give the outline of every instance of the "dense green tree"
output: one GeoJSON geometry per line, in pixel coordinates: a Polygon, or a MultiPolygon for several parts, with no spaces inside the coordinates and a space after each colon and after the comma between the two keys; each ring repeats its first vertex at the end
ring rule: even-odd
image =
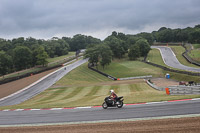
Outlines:
{"type": "Polygon", "coordinates": [[[13,48],[11,42],[9,40],[1,39],[0,37],[0,52],[2,50],[3,51],[7,51],[13,48]]]}
{"type": "Polygon", "coordinates": [[[111,49],[113,53],[114,57],[118,58],[122,58],[122,57],[126,52],[126,51],[123,46],[124,42],[123,41],[119,39],[114,36],[110,36],[108,37],[104,40],[105,44],[108,44],[106,45],[110,46],[111,49]]]}
{"type": "Polygon", "coordinates": [[[159,42],[171,42],[173,39],[173,34],[171,29],[165,29],[160,31],[159,30],[158,38],[157,38],[159,42]]]}
{"type": "Polygon", "coordinates": [[[101,43],[101,40],[96,38],[90,37],[92,36],[87,36],[79,34],[78,34],[74,36],[73,37],[71,40],[69,46],[70,44],[70,50],[72,51],[76,51],[81,49],[85,49],[88,45],[93,44],[97,44],[101,43]]]}
{"type": "Polygon", "coordinates": [[[108,46],[104,44],[102,45],[98,45],[97,48],[100,52],[99,56],[100,58],[100,63],[103,68],[103,70],[105,66],[110,64],[112,59],[112,52],[109,46],[108,46]]]}
{"type": "Polygon", "coordinates": [[[24,37],[18,37],[20,38],[16,38],[12,40],[12,44],[14,48],[18,46],[24,46],[25,39],[24,38],[24,37]]]}
{"type": "Polygon", "coordinates": [[[154,40],[153,35],[150,33],[143,32],[138,34],[135,36],[140,37],[146,39],[150,45],[152,45],[154,40]]]}
{"type": "Polygon", "coordinates": [[[46,53],[47,52],[49,56],[49,57],[54,58],[56,56],[60,56],[68,54],[69,48],[69,44],[65,41],[63,39],[55,38],[50,39],[52,40],[45,41],[44,45],[46,53]]]}
{"type": "Polygon", "coordinates": [[[127,41],[127,43],[129,47],[133,45],[140,39],[142,39],[142,38],[137,36],[129,35],[127,41]]]}
{"type": "Polygon", "coordinates": [[[130,60],[136,60],[139,56],[140,58],[140,49],[138,45],[132,45],[129,50],[128,52],[128,56],[130,60]]]}
{"type": "Polygon", "coordinates": [[[200,28],[197,28],[193,30],[189,35],[189,42],[194,43],[200,43],[200,28]]]}
{"type": "Polygon", "coordinates": [[[12,60],[11,56],[7,55],[4,51],[0,51],[0,75],[4,75],[8,73],[10,70],[11,72],[12,64],[12,60]]]}
{"type": "Polygon", "coordinates": [[[33,46],[38,44],[38,42],[35,38],[29,37],[30,38],[26,38],[24,41],[24,46],[26,46],[30,48],[31,49],[33,48],[31,47],[35,47],[33,46]]]}
{"type": "Polygon", "coordinates": [[[138,45],[139,46],[140,56],[144,56],[142,57],[147,56],[148,53],[151,49],[149,44],[146,39],[141,39],[137,41],[135,45],[138,45]]]}
{"type": "Polygon", "coordinates": [[[15,68],[18,70],[21,70],[26,68],[30,68],[32,65],[32,53],[30,49],[28,47],[24,46],[17,46],[14,50],[14,58],[13,56],[15,68]]]}
{"type": "Polygon", "coordinates": [[[89,60],[89,64],[90,62],[93,66],[97,66],[97,64],[99,61],[99,49],[98,51],[97,47],[94,46],[94,47],[87,48],[85,54],[84,53],[84,58],[89,58],[88,62],[89,60]]]}
{"type": "Polygon", "coordinates": [[[109,65],[111,63],[112,57],[112,52],[109,46],[108,46],[104,44],[101,44],[97,45],[93,46],[95,47],[91,47],[87,49],[86,50],[84,57],[87,58],[89,58],[89,62],[93,64],[93,66],[98,66],[98,63],[100,63],[103,68],[107,65],[109,65]]]}
{"type": "Polygon", "coordinates": [[[36,57],[36,63],[37,65],[41,65],[46,66],[48,64],[47,57],[48,59],[48,54],[47,53],[42,46],[40,46],[35,50],[37,54],[36,57]]]}

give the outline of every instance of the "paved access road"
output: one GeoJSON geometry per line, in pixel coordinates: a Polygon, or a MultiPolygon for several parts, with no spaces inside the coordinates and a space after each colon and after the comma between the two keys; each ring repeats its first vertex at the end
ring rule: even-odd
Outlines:
{"type": "Polygon", "coordinates": [[[0,111],[0,126],[10,125],[15,126],[13,125],[34,124],[54,124],[74,122],[89,122],[87,121],[93,122],[97,121],[116,120],[123,119],[144,118],[158,117],[167,116],[171,116],[182,115],[195,114],[200,115],[200,100],[191,100],[189,101],[168,102],[139,105],[135,105],[125,106],[124,107],[119,109],[117,108],[110,108],[106,109],[106,110],[101,107],[95,108],[76,109],[56,110],[51,110],[29,111],[0,111]]]}
{"type": "Polygon", "coordinates": [[[195,68],[186,66],[180,63],[171,49],[171,48],[163,46],[153,46],[150,48],[158,48],[160,50],[162,58],[165,64],[171,67],[184,70],[189,71],[196,72],[200,72],[200,68],[195,68]]]}
{"type": "Polygon", "coordinates": [[[87,59],[83,59],[75,62],[69,65],[65,66],[51,74],[47,77],[42,80],[36,84],[30,87],[29,87],[23,91],[22,91],[19,93],[5,99],[0,101],[0,106],[14,105],[17,104],[21,103],[31,98],[45,90],[51,86],[64,76],[69,72],[79,66],[88,61],[87,59]]]}

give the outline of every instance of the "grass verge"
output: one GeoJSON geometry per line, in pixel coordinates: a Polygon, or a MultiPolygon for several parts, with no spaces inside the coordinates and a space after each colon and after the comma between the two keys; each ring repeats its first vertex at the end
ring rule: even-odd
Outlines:
{"type": "Polygon", "coordinates": [[[190,57],[194,60],[198,62],[200,62],[200,49],[196,49],[192,50],[192,51],[188,53],[190,57]]]}
{"type": "Polygon", "coordinates": [[[145,83],[143,82],[144,83],[127,84],[109,85],[105,85],[97,86],[99,85],[80,87],[65,87],[51,88],[45,91],[39,95],[21,104],[17,105],[4,107],[0,107],[2,109],[9,109],[30,108],[43,108],[70,107],[87,106],[91,106],[100,105],[102,104],[105,97],[109,94],[109,89],[113,89],[117,92],[118,96],[124,96],[125,102],[126,103],[137,103],[150,102],[163,101],[180,99],[193,98],[199,98],[200,96],[198,95],[176,96],[169,96],[165,94],[165,92],[155,90],[151,88],[145,83]]]}

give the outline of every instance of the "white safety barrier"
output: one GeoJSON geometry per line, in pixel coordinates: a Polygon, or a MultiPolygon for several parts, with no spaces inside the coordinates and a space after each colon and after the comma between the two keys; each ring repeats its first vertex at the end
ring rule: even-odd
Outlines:
{"type": "Polygon", "coordinates": [[[116,79],[118,80],[125,80],[138,79],[143,79],[152,78],[152,75],[148,75],[146,76],[141,76],[133,77],[121,78],[116,79]]]}

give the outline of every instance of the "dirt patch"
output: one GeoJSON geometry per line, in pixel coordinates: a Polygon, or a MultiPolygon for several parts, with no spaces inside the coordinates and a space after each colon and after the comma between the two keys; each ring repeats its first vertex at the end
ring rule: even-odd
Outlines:
{"type": "Polygon", "coordinates": [[[166,87],[170,86],[179,85],[179,82],[175,81],[171,79],[161,78],[152,78],[151,80],[156,86],[161,87],[166,87]]]}
{"type": "Polygon", "coordinates": [[[0,98],[2,98],[11,94],[12,94],[33,83],[46,75],[60,68],[56,68],[48,71],[44,71],[46,72],[41,73],[31,76],[30,76],[26,78],[20,79],[15,81],[0,85],[0,98]]]}
{"type": "Polygon", "coordinates": [[[79,124],[69,125],[51,126],[21,127],[14,127],[0,128],[0,132],[3,133],[13,133],[11,132],[20,133],[67,133],[65,132],[74,133],[92,133],[101,132],[122,133],[137,132],[156,133],[161,133],[159,132],[166,133],[173,133],[171,132],[178,133],[199,133],[200,129],[200,117],[195,117],[191,118],[183,118],[171,119],[151,120],[142,121],[126,122],[105,123],[87,124],[79,124]]]}

